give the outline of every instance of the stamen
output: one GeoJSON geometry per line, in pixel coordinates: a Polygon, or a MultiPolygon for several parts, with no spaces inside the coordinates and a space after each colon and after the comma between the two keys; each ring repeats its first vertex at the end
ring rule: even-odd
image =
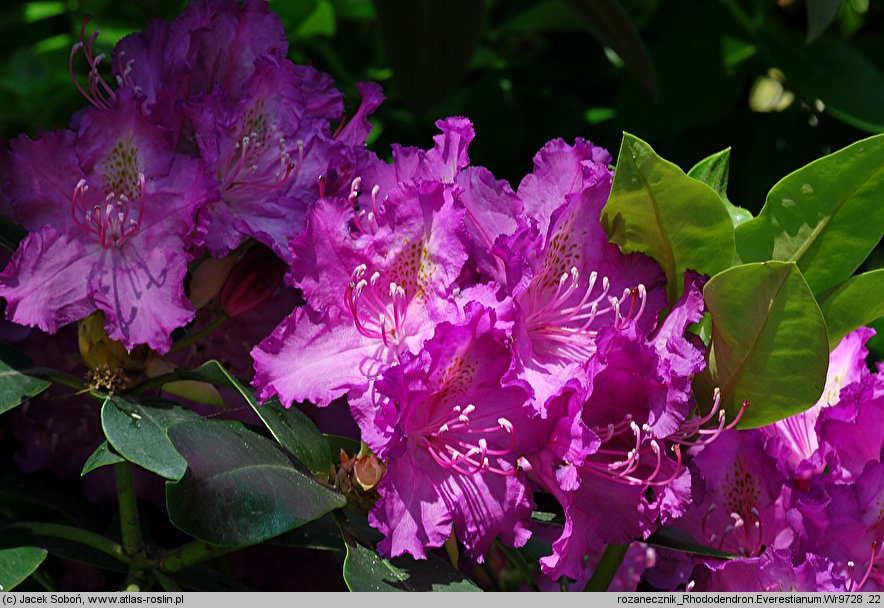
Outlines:
{"type": "Polygon", "coordinates": [[[80,40],[73,45],[69,57],[69,74],[77,89],[89,103],[99,109],[108,109],[116,99],[114,92],[99,73],[98,66],[104,58],[103,54],[93,57],[93,44],[100,32],[96,29],[90,36],[87,43],[85,32],[90,18],[88,14],[84,19],[81,27],[80,40]],[[74,58],[81,49],[90,67],[87,79],[89,91],[88,94],[81,85],[76,77],[73,65],[74,58]]]}
{"type": "Polygon", "coordinates": [[[367,281],[364,277],[367,267],[361,263],[354,270],[345,292],[345,301],[353,319],[354,325],[358,332],[368,338],[381,340],[384,346],[398,351],[405,338],[405,321],[408,304],[406,293],[402,287],[393,282],[389,283],[386,292],[381,288],[380,273],[375,271],[367,281]]]}
{"type": "Polygon", "coordinates": [[[417,434],[421,436],[430,454],[440,466],[452,469],[462,474],[472,474],[488,472],[506,476],[518,475],[518,469],[507,471],[492,465],[489,457],[505,456],[512,453],[516,446],[515,428],[507,418],[498,418],[497,425],[481,428],[473,427],[470,418],[477,408],[473,403],[462,408],[456,404],[448,413],[425,425],[417,434]],[[502,448],[489,448],[488,443],[489,437],[502,431],[510,437],[509,446],[502,448]],[[475,441],[471,440],[471,436],[479,436],[475,441]]]}
{"type": "Polygon", "coordinates": [[[90,204],[85,200],[89,187],[85,179],[81,179],[75,187],[71,200],[71,211],[74,222],[105,249],[115,246],[120,247],[132,236],[137,233],[143,220],[145,193],[145,176],[140,172],[137,177],[139,188],[138,199],[134,201],[124,194],[108,193],[104,198],[103,204],[90,204]],[[133,204],[138,206],[138,217],[131,217],[133,204]]]}

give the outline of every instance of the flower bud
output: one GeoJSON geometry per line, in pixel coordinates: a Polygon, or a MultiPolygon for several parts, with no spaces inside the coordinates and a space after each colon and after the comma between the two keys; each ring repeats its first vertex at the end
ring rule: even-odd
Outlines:
{"type": "Polygon", "coordinates": [[[208,258],[199,263],[191,272],[188,287],[188,296],[195,309],[200,309],[211,301],[220,291],[237,260],[237,256],[235,253],[220,259],[208,258]]]}
{"type": "Polygon", "coordinates": [[[222,308],[230,317],[240,316],[258,307],[271,297],[281,283],[287,267],[270,249],[262,245],[256,245],[248,250],[232,269],[221,290],[220,300],[222,308]]]}
{"type": "Polygon", "coordinates": [[[363,455],[356,455],[351,458],[341,449],[340,456],[341,464],[337,472],[335,483],[335,487],[347,497],[349,507],[354,510],[366,512],[372,508],[378,497],[377,486],[385,471],[385,465],[370,451],[363,455]]]}

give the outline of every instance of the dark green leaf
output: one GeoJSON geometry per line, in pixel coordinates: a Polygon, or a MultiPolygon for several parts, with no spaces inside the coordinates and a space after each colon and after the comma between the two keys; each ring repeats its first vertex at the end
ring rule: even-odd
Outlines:
{"type": "Polygon", "coordinates": [[[807,20],[808,22],[806,40],[808,44],[812,42],[817,38],[825,31],[835,18],[841,4],[841,0],[806,0],[807,20]]]}
{"type": "Polygon", "coordinates": [[[355,542],[348,542],[343,575],[349,590],[356,592],[378,591],[383,592],[410,591],[475,592],[482,591],[467,578],[449,564],[430,553],[427,560],[416,560],[408,556],[399,557],[389,561],[384,559],[371,550],[355,542]]]}
{"type": "Polygon", "coordinates": [[[758,217],[736,228],[738,258],[744,262],[758,262],[772,259],[796,262],[812,290],[817,295],[849,278],[875,247],[884,232],[884,207],[881,203],[881,193],[884,189],[884,135],[879,135],[855,143],[837,152],[817,160],[785,177],[772,188],[758,217]]]}
{"type": "Polygon", "coordinates": [[[325,434],[324,437],[331,453],[335,459],[337,459],[341,450],[343,450],[348,456],[352,456],[358,453],[361,448],[361,444],[359,440],[355,440],[347,437],[337,435],[325,434]]]}
{"type": "Polygon", "coordinates": [[[807,47],[798,34],[785,28],[768,23],[758,31],[758,40],[762,49],[773,66],[782,70],[786,78],[786,86],[812,101],[818,99],[824,103],[826,112],[844,122],[860,129],[875,133],[884,131],[884,77],[877,67],[855,48],[832,37],[822,36],[807,47]]]}
{"type": "Polygon", "coordinates": [[[688,176],[704,183],[709,186],[717,193],[728,212],[735,227],[752,218],[752,213],[741,207],[733,205],[728,198],[727,191],[729,176],[730,147],[700,161],[688,172],[688,176]]]}
{"type": "Polygon", "coordinates": [[[5,344],[0,343],[0,414],[5,412],[17,406],[27,399],[40,393],[51,384],[46,380],[27,375],[28,371],[34,368],[33,363],[23,354],[17,350],[5,344]]]}
{"type": "Polygon", "coordinates": [[[708,186],[687,176],[677,166],[657,156],[648,144],[629,134],[624,134],[610,197],[602,212],[601,221],[610,238],[627,252],[637,251],[651,256],[660,263],[667,277],[667,292],[671,303],[676,300],[683,285],[683,273],[689,268],[702,273],[713,274],[731,265],[734,255],[734,239],[733,224],[718,195],[708,186]]]}
{"type": "Polygon", "coordinates": [[[638,31],[628,15],[616,0],[561,0],[587,26],[593,35],[601,44],[610,48],[622,59],[624,64],[649,93],[654,98],[657,94],[657,82],[653,64],[638,31]]]}
{"type": "Polygon", "coordinates": [[[473,0],[451,0],[444,2],[433,0],[374,0],[384,42],[394,73],[394,78],[407,105],[416,114],[423,113],[443,97],[465,72],[469,61],[478,44],[484,16],[484,3],[473,0]]]}
{"type": "Polygon", "coordinates": [[[272,545],[339,552],[343,552],[344,544],[339,527],[333,522],[329,516],[324,516],[269,541],[272,545]]]}
{"type": "Polygon", "coordinates": [[[96,469],[106,466],[125,462],[125,459],[114,450],[107,441],[103,441],[87,460],[81,472],[81,476],[85,475],[96,469]]]}
{"type": "Polygon", "coordinates": [[[35,547],[19,547],[7,549],[0,549],[0,592],[9,592],[34,572],[45,559],[47,555],[47,550],[35,547]]]}
{"type": "Polygon", "coordinates": [[[252,390],[239,381],[217,361],[213,360],[207,362],[197,369],[187,373],[188,378],[206,382],[231,389],[239,393],[258,415],[279,443],[288,450],[315,475],[326,478],[332,461],[328,445],[322,434],[308,417],[295,407],[285,409],[276,398],[264,404],[258,403],[252,390]]]}
{"type": "Polygon", "coordinates": [[[871,323],[884,315],[884,269],[879,269],[852,277],[840,285],[823,294],[819,299],[820,307],[826,321],[830,349],[834,349],[843,337],[858,327],[871,323]]]}
{"type": "Polygon", "coordinates": [[[720,388],[722,403],[732,418],[744,400],[751,402],[740,423],[741,428],[759,427],[801,412],[817,401],[824,387],[828,363],[828,343],[823,316],[800,271],[794,263],[773,261],[742,265],[727,270],[712,278],[704,287],[704,297],[712,317],[712,341],[708,353],[708,367],[699,377],[699,395],[711,395],[713,386],[720,388]]]}
{"type": "Polygon", "coordinates": [[[10,219],[0,215],[0,246],[12,252],[16,251],[20,243],[25,237],[27,233],[24,229],[10,219]]]}
{"type": "Polygon", "coordinates": [[[225,424],[201,421],[183,423],[170,428],[169,433],[175,446],[188,462],[187,472],[180,481],[167,483],[167,505],[172,523],[191,536],[208,543],[229,546],[243,546],[258,543],[298,527],[346,504],[346,498],[334,490],[301,473],[272,442],[248,430],[225,424]]]}
{"type": "Polygon", "coordinates": [[[664,526],[643,541],[648,544],[659,547],[679,551],[686,553],[718,558],[725,559],[733,559],[740,556],[733,555],[715,548],[706,546],[698,542],[686,533],[676,528],[664,526]]]}
{"type": "Polygon", "coordinates": [[[191,420],[203,420],[195,413],[178,406],[148,406],[132,402],[119,397],[107,397],[102,408],[102,428],[111,446],[124,458],[167,479],[174,480],[180,479],[187,468],[187,463],[170,441],[167,432],[170,427],[179,422],[191,420]]]}

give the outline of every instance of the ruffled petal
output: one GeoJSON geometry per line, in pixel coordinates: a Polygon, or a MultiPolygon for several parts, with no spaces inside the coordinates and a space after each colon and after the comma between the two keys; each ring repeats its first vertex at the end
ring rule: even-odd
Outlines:
{"type": "Polygon", "coordinates": [[[95,309],[89,291],[87,281],[95,266],[100,263],[104,252],[97,245],[90,247],[78,240],[62,236],[53,227],[48,226],[30,234],[22,241],[9,264],[0,276],[0,297],[7,299],[6,314],[8,319],[23,325],[36,326],[49,333],[55,333],[59,327],[87,316],[95,309]]]}

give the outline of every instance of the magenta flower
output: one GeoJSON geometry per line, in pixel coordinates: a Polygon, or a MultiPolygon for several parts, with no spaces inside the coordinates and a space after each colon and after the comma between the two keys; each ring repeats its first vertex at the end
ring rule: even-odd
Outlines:
{"type": "Polygon", "coordinates": [[[369,515],[370,524],[386,536],[377,546],[384,555],[395,556],[407,553],[423,559],[428,549],[441,546],[454,530],[471,558],[481,561],[492,540],[499,535],[509,545],[522,546],[530,535],[526,525],[532,506],[524,475],[519,468],[520,456],[538,447],[539,432],[529,419],[528,392],[519,386],[502,387],[499,381],[510,364],[506,333],[494,327],[495,317],[491,310],[473,303],[467,307],[465,324],[440,323],[434,336],[417,355],[405,355],[402,364],[389,369],[377,383],[378,397],[376,405],[362,402],[352,408],[364,440],[388,465],[379,487],[380,498],[369,515]]]}
{"type": "Polygon", "coordinates": [[[67,131],[50,133],[35,141],[22,136],[13,142],[9,195],[18,221],[30,232],[0,277],[0,295],[7,299],[7,317],[17,323],[38,327],[52,334],[61,326],[100,310],[105,313],[107,333],[130,349],[141,343],[163,353],[170,347],[170,333],[193,318],[193,310],[185,296],[182,283],[186,270],[185,236],[192,230],[196,208],[206,200],[209,185],[199,160],[173,154],[168,134],[142,116],[130,91],[119,92],[112,107],[82,114],[78,133],[67,131]]]}
{"type": "Polygon", "coordinates": [[[799,506],[808,523],[808,550],[823,554],[834,562],[836,571],[848,581],[848,591],[884,591],[884,489],[884,462],[869,461],[863,472],[850,484],[831,483],[824,488],[828,498],[824,506],[806,501],[799,506]]]}
{"type": "Polygon", "coordinates": [[[436,323],[449,318],[458,310],[448,299],[466,256],[460,234],[463,213],[455,208],[453,187],[436,182],[403,185],[394,190],[385,201],[380,201],[375,187],[369,197],[360,193],[361,183],[356,179],[349,199],[327,198],[319,201],[309,216],[305,231],[291,245],[295,262],[291,273],[311,309],[298,309],[252,352],[256,371],[255,383],[263,400],[277,393],[284,404],[307,399],[321,406],[348,392],[353,399],[364,392],[385,367],[397,361],[404,352],[417,352],[433,332],[436,323]]]}
{"type": "Polygon", "coordinates": [[[867,460],[878,456],[881,444],[884,439],[884,431],[879,424],[859,425],[855,424],[861,409],[870,422],[875,419],[876,407],[879,413],[884,404],[884,389],[880,390],[881,396],[878,400],[873,394],[863,395],[863,389],[857,387],[848,392],[852,406],[841,405],[843,388],[862,381],[874,394],[874,380],[866,380],[870,375],[865,363],[868,352],[864,345],[875,331],[862,327],[844,337],[830,355],[826,383],[821,398],[806,411],[777,422],[765,428],[775,446],[779,446],[778,455],[781,469],[785,475],[793,477],[804,485],[814,476],[822,473],[829,461],[843,451],[846,458],[854,461],[853,468],[855,475],[860,474],[867,460]],[[821,426],[831,430],[827,433],[838,447],[834,448],[821,437],[821,426]],[[862,450],[864,455],[851,458],[847,453],[862,450]],[[869,402],[865,410],[859,404],[869,402]],[[850,435],[848,441],[843,440],[845,434],[850,435]],[[840,434],[838,428],[844,429],[840,434]]]}
{"type": "Polygon", "coordinates": [[[494,251],[505,260],[507,293],[512,296],[520,310],[514,331],[515,347],[514,367],[508,377],[529,383],[535,391],[535,408],[544,416],[548,402],[596,351],[600,327],[621,327],[633,320],[645,333],[652,328],[657,312],[666,305],[662,271],[654,261],[640,254],[622,255],[617,246],[609,242],[598,220],[611,188],[611,174],[606,165],[610,158],[605,151],[579,139],[573,147],[554,139],[535,156],[535,171],[523,180],[518,191],[531,222],[509,237],[501,239],[494,251]]]}
{"type": "Polygon", "coordinates": [[[247,94],[247,83],[255,71],[256,62],[263,56],[283,60],[288,50],[288,44],[280,18],[271,12],[265,0],[194,0],[172,23],[152,20],[144,31],[125,37],[115,48],[112,68],[118,83],[135,91],[144,102],[153,120],[171,129],[177,142],[184,126],[184,117],[178,108],[179,102],[221,88],[236,102],[247,94]]]}
{"type": "Polygon", "coordinates": [[[186,115],[192,122],[201,155],[215,175],[220,196],[201,213],[197,245],[206,245],[213,256],[220,257],[235,249],[245,238],[252,237],[272,248],[281,259],[291,261],[288,243],[303,227],[307,209],[319,196],[319,176],[329,174],[330,168],[345,163],[342,145],[335,145],[330,136],[327,115],[330,109],[333,115],[342,109],[342,97],[333,87],[330,78],[308,67],[301,67],[270,56],[258,60],[246,86],[247,92],[240,100],[218,87],[209,94],[196,96],[184,104],[186,115]],[[319,102],[319,113],[309,111],[311,102],[319,102]]]}
{"type": "Polygon", "coordinates": [[[547,403],[547,418],[554,425],[543,449],[528,457],[536,481],[562,503],[566,520],[562,536],[553,543],[553,555],[540,559],[543,572],[554,579],[563,576],[578,579],[587,571],[584,557],[611,543],[622,543],[649,536],[660,524],[681,516],[691,500],[691,475],[683,464],[679,443],[700,432],[694,421],[684,422],[691,404],[690,379],[704,367],[702,347],[684,336],[688,324],[701,318],[704,306],[701,293],[702,279],[690,273],[686,278],[684,294],[667,319],[648,337],[633,318],[601,328],[595,337],[595,349],[573,379],[547,403]]]}

